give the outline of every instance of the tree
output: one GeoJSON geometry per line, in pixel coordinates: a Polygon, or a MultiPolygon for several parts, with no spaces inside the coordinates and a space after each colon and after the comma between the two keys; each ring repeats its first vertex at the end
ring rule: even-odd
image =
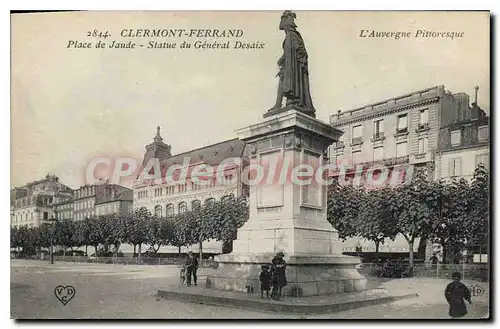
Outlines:
{"type": "Polygon", "coordinates": [[[385,187],[385,188],[366,191],[362,193],[360,210],[356,222],[357,231],[360,236],[375,243],[375,258],[379,251],[379,245],[384,243],[386,238],[394,239],[398,233],[397,226],[395,219],[390,212],[388,206],[388,202],[393,192],[390,187],[385,187]]]}
{"type": "Polygon", "coordinates": [[[52,226],[51,224],[43,224],[37,228],[38,243],[39,247],[45,248],[49,248],[51,244],[52,226]]]}
{"type": "Polygon", "coordinates": [[[123,217],[124,221],[122,222],[124,226],[123,233],[123,241],[132,244],[134,247],[134,253],[135,255],[136,246],[138,246],[138,262],[141,263],[142,261],[142,257],[141,252],[142,244],[147,242],[148,238],[148,234],[147,227],[149,220],[152,216],[148,209],[144,207],[138,208],[140,209],[135,209],[132,214],[127,214],[123,217]]]}
{"type": "Polygon", "coordinates": [[[414,253],[413,249],[416,238],[421,237],[428,231],[431,210],[426,203],[427,195],[429,192],[429,182],[427,179],[427,174],[422,170],[417,170],[412,181],[397,186],[390,195],[387,203],[388,209],[394,218],[394,222],[397,223],[398,232],[402,234],[408,243],[409,251],[409,272],[412,276],[414,264],[414,253]]]}
{"type": "Polygon", "coordinates": [[[19,243],[22,248],[22,252],[25,257],[31,255],[35,253],[36,244],[37,242],[36,233],[36,229],[32,228],[28,228],[28,227],[29,226],[25,225],[18,228],[18,235],[19,243]]]}
{"type": "Polygon", "coordinates": [[[54,244],[62,246],[64,255],[66,255],[66,250],[69,246],[71,248],[75,245],[73,239],[73,235],[75,230],[74,221],[70,219],[65,219],[61,220],[56,220],[53,224],[54,244]]]}
{"type": "Polygon", "coordinates": [[[171,235],[170,229],[169,222],[166,218],[154,216],[149,219],[147,227],[148,232],[147,237],[147,242],[151,247],[155,254],[157,253],[162,245],[166,245],[170,243],[171,235]]]}
{"type": "Polygon", "coordinates": [[[361,200],[363,192],[362,188],[349,185],[342,186],[336,182],[337,183],[331,185],[328,192],[327,219],[338,232],[341,239],[344,239],[355,236],[359,233],[356,223],[358,219],[359,212],[362,204],[361,200]]]}
{"type": "Polygon", "coordinates": [[[98,245],[105,243],[104,232],[104,228],[101,221],[97,217],[93,216],[85,219],[86,225],[86,229],[88,233],[88,237],[87,235],[89,245],[93,246],[95,251],[95,256],[98,257],[98,245]]]}
{"type": "Polygon", "coordinates": [[[469,220],[467,221],[466,230],[467,234],[466,239],[467,246],[470,250],[475,245],[488,245],[489,234],[490,208],[489,174],[484,164],[479,164],[475,170],[470,189],[469,197],[470,203],[469,220]]]}
{"type": "Polygon", "coordinates": [[[189,210],[188,212],[180,213],[176,214],[173,218],[173,222],[175,229],[175,236],[174,240],[176,241],[178,247],[187,246],[192,245],[199,242],[199,231],[197,227],[197,224],[193,215],[189,210]]]}
{"type": "Polygon", "coordinates": [[[443,252],[442,256],[443,262],[447,262],[450,250],[460,253],[464,249],[464,245],[467,221],[470,220],[469,211],[470,206],[469,201],[469,185],[466,180],[462,178],[461,180],[454,180],[450,182],[441,181],[437,182],[431,182],[429,190],[426,196],[426,203],[430,210],[430,214],[428,235],[432,242],[441,244],[443,252]]]}
{"type": "Polygon", "coordinates": [[[85,255],[88,256],[87,250],[88,245],[92,245],[90,239],[90,222],[89,224],[90,219],[83,219],[85,220],[75,221],[74,225],[74,229],[73,240],[75,244],[76,247],[84,246],[85,248],[85,255]]]}
{"type": "Polygon", "coordinates": [[[17,248],[21,247],[21,241],[19,237],[19,229],[16,227],[11,227],[10,232],[10,246],[11,250],[13,248],[17,250],[17,248]]]}
{"type": "Polygon", "coordinates": [[[112,245],[114,246],[114,251],[115,257],[118,253],[120,245],[124,238],[124,233],[122,221],[122,217],[113,213],[112,215],[108,215],[100,216],[99,220],[101,224],[102,233],[103,237],[103,248],[106,254],[109,250],[109,246],[112,245]]]}
{"type": "Polygon", "coordinates": [[[210,238],[224,243],[222,244],[231,244],[237,237],[237,230],[249,219],[249,207],[246,198],[242,197],[237,198],[232,195],[224,196],[220,201],[216,201],[203,207],[201,217],[203,219],[200,224],[202,235],[206,238],[210,238]]]}

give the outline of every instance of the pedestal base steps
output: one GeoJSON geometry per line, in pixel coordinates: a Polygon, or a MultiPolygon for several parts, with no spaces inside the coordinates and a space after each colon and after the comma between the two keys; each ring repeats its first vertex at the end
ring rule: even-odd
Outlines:
{"type": "Polygon", "coordinates": [[[192,303],[227,307],[270,312],[294,314],[323,314],[358,308],[373,305],[392,302],[398,300],[417,297],[416,294],[392,294],[383,289],[372,289],[351,293],[339,293],[334,295],[301,297],[284,297],[278,301],[266,298],[261,299],[258,290],[251,295],[239,292],[216,290],[208,288],[204,288],[201,281],[199,286],[186,287],[185,285],[174,285],[164,287],[157,292],[157,297],[161,299],[173,300],[192,303]]]}
{"type": "MultiPolygon", "coordinates": [[[[286,275],[288,284],[284,287],[282,292],[283,296],[301,297],[347,293],[361,291],[366,288],[367,279],[359,273],[356,267],[360,260],[355,257],[340,255],[327,256],[323,255],[303,255],[291,255],[285,258],[287,265],[286,275]]],[[[262,265],[269,265],[274,254],[248,255],[228,254],[215,257],[220,266],[213,274],[207,277],[206,288],[229,291],[246,292],[246,287],[251,286],[256,293],[260,293],[259,275],[262,265]]]]}

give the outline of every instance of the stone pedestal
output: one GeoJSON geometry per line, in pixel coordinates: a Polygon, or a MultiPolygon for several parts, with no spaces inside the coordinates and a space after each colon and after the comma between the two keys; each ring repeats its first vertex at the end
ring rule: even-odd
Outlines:
{"type": "Polygon", "coordinates": [[[266,114],[263,122],[237,131],[239,137],[247,143],[246,150],[254,172],[258,172],[257,167],[261,168],[258,175],[261,179],[250,179],[250,219],[238,230],[231,254],[216,256],[220,268],[207,279],[207,287],[224,290],[245,291],[246,286],[253,286],[255,291],[259,291],[259,274],[261,265],[269,264],[276,252],[283,251],[287,265],[287,276],[288,284],[283,291],[284,295],[307,296],[358,291],[365,289],[366,280],[357,270],[355,266],[360,263],[359,258],[342,255],[342,246],[336,231],[326,219],[327,199],[327,184],[325,174],[328,162],[326,158],[328,146],[338,139],[342,132],[289,106],[273,115],[266,114]]]}

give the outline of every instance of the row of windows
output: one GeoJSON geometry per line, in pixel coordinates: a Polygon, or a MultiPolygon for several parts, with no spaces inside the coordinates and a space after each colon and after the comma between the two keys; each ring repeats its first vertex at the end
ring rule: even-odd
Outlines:
{"type": "MultiPolygon", "coordinates": [[[[167,217],[173,216],[175,213],[175,208],[176,208],[174,204],[167,204],[165,207],[165,212],[163,212],[163,208],[161,205],[157,205],[154,209],[155,216],[160,217],[166,216],[167,217]]],[[[177,204],[177,213],[181,214],[188,211],[188,204],[184,201],[177,204]]],[[[191,210],[193,210],[201,208],[202,204],[200,200],[193,200],[191,203],[191,210]]],[[[215,202],[215,198],[208,198],[203,202],[207,205],[215,202]]],[[[220,200],[222,201],[226,200],[232,197],[232,195],[225,196],[220,200]]]]}
{"type": "MultiPolygon", "coordinates": [[[[34,217],[35,217],[33,212],[29,213],[21,214],[15,214],[14,219],[15,222],[21,221],[19,222],[28,221],[33,221],[34,217]]],[[[49,218],[49,214],[48,212],[44,212],[42,213],[42,217],[44,220],[48,220],[49,218]]]]}
{"type": "Polygon", "coordinates": [[[86,200],[88,201],[80,202],[75,203],[75,210],[82,210],[92,208],[94,207],[94,200],[86,200]]]}
{"type": "MultiPolygon", "coordinates": [[[[25,198],[16,202],[16,206],[17,208],[24,207],[26,206],[35,204],[35,197],[33,196],[30,198],[25,198]]],[[[51,205],[52,203],[52,197],[43,197],[39,199],[42,205],[51,205]]]]}
{"type": "Polygon", "coordinates": [[[102,205],[97,206],[96,209],[96,213],[98,216],[101,215],[116,213],[119,213],[120,207],[119,208],[120,204],[117,202],[115,203],[110,203],[102,205]]]}
{"type": "Polygon", "coordinates": [[[74,215],[74,219],[77,220],[83,220],[88,217],[92,217],[95,216],[95,212],[94,210],[92,211],[87,211],[82,213],[78,213],[74,215]]]}
{"type": "MultiPolygon", "coordinates": [[[[462,171],[462,157],[458,156],[459,157],[454,157],[449,159],[448,168],[448,176],[451,177],[455,177],[462,176],[463,172],[462,171]]],[[[479,154],[481,155],[476,155],[475,163],[475,167],[476,167],[480,164],[482,164],[486,166],[486,168],[489,168],[489,155],[487,154],[479,154]]]]}
{"type": "MultiPolygon", "coordinates": [[[[408,132],[408,114],[402,114],[397,116],[397,125],[396,132],[397,134],[404,133],[408,132]]],[[[377,139],[382,138],[384,134],[384,120],[380,119],[373,122],[373,130],[374,138],[377,139]]],[[[363,126],[364,125],[360,124],[352,127],[352,143],[354,144],[362,141],[363,135],[363,126]]],[[[419,113],[419,128],[427,127],[428,123],[428,109],[422,109],[419,113]]]]}
{"type": "MultiPolygon", "coordinates": [[[[460,146],[462,142],[462,135],[461,130],[456,130],[451,132],[451,146],[460,146]]],[[[480,126],[482,127],[478,127],[478,142],[484,142],[488,140],[489,134],[489,127],[487,126],[480,126]]]]}
{"type": "Polygon", "coordinates": [[[59,205],[57,206],[58,210],[64,210],[73,209],[73,204],[71,203],[67,203],[69,204],[59,205]]]}
{"type": "MultiPolygon", "coordinates": [[[[168,195],[179,193],[183,193],[188,191],[188,185],[187,183],[181,184],[173,186],[162,187],[156,188],[153,191],[155,197],[162,196],[163,194],[168,195]]],[[[210,188],[217,186],[217,179],[213,179],[207,183],[199,183],[191,182],[191,190],[200,190],[210,188]]],[[[219,185],[229,185],[233,183],[234,176],[231,174],[224,176],[221,180],[219,185]]],[[[137,199],[143,199],[148,198],[148,190],[142,191],[137,192],[137,199]]]]}
{"type": "MultiPolygon", "coordinates": [[[[408,155],[408,141],[396,142],[396,157],[403,157],[408,155]]],[[[428,137],[423,137],[418,139],[418,154],[424,154],[428,152],[428,137]]],[[[378,146],[373,148],[373,161],[379,161],[385,158],[384,146],[378,146]]],[[[353,163],[358,163],[363,162],[369,160],[362,158],[362,150],[352,150],[351,154],[353,163]]],[[[343,156],[344,154],[343,149],[337,149],[337,156],[343,156]]]]}
{"type": "Polygon", "coordinates": [[[29,214],[29,218],[28,220],[28,215],[27,213],[25,214],[16,214],[15,217],[15,222],[21,221],[21,222],[30,220],[31,222],[33,219],[33,213],[31,213],[29,214]]]}
{"type": "Polygon", "coordinates": [[[57,212],[56,218],[59,219],[72,219],[73,217],[73,212],[71,211],[64,211],[60,212],[57,212]]]}
{"type": "Polygon", "coordinates": [[[92,186],[88,188],[83,188],[79,190],[75,191],[75,198],[85,197],[90,196],[95,194],[95,188],[96,187],[92,186]]]}

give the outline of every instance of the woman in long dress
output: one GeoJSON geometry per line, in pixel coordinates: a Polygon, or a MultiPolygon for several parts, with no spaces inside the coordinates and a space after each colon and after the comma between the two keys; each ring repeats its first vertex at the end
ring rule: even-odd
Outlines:
{"type": "Polygon", "coordinates": [[[464,300],[467,300],[471,305],[471,295],[469,290],[461,281],[461,275],[458,271],[452,274],[453,282],[449,283],[446,288],[445,293],[445,297],[449,305],[449,315],[453,318],[459,318],[465,316],[467,313],[467,308],[464,300]]]}
{"type": "Polygon", "coordinates": [[[271,283],[273,287],[272,289],[271,298],[277,300],[279,300],[281,296],[282,288],[287,285],[286,272],[286,262],[283,258],[285,254],[279,251],[272,260],[271,273],[271,283]]]}

